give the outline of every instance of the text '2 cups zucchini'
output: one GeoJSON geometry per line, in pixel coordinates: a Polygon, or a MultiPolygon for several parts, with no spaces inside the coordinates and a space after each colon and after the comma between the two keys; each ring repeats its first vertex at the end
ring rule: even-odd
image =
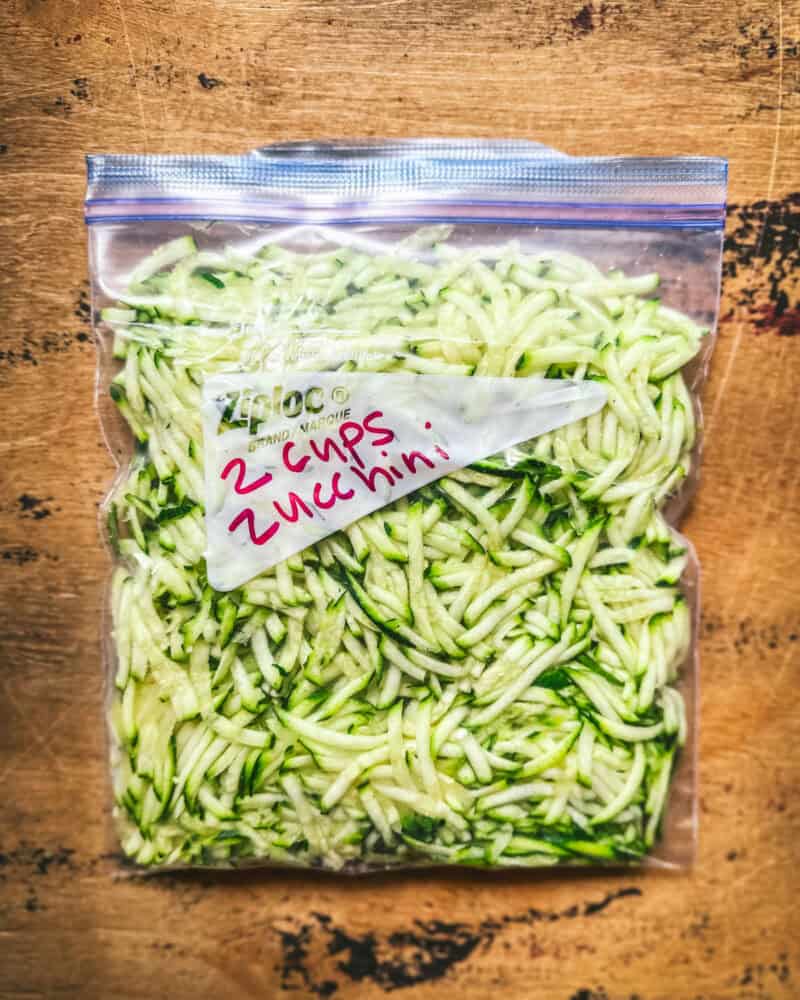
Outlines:
{"type": "Polygon", "coordinates": [[[674,530],[698,458],[698,393],[716,320],[726,164],[714,159],[585,159],[566,157],[532,143],[423,142],[280,146],[237,157],[90,156],[87,201],[96,327],[101,342],[100,399],[107,435],[122,465],[104,510],[114,560],[109,617],[109,717],[115,821],[125,856],[142,866],[277,864],[352,870],[431,863],[498,867],[631,862],[686,863],[693,852],[696,565],[689,543],[674,530]]]}

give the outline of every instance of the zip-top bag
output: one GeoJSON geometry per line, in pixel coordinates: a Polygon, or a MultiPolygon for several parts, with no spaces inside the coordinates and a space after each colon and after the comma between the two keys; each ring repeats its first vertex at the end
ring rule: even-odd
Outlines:
{"type": "Polygon", "coordinates": [[[726,163],[706,158],[571,158],[531,142],[417,141],[384,143],[287,144],[239,156],[90,156],[86,209],[99,354],[98,402],[108,442],[121,467],[103,510],[114,561],[107,640],[114,816],[124,854],[142,867],[292,865],[353,871],[427,863],[498,867],[647,862],[674,866],[691,862],[696,835],[697,563],[690,545],[674,528],[696,479],[700,388],[711,350],[718,306],[726,163]]]}

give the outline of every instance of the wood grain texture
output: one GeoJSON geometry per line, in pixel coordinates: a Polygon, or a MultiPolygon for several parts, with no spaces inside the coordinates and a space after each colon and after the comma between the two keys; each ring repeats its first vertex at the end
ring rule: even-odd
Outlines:
{"type": "Polygon", "coordinates": [[[800,8],[784,0],[638,0],[517,2],[168,0],[7,0],[0,9],[0,774],[0,997],[161,998],[379,998],[389,991],[424,1000],[455,990],[467,1000],[499,994],[523,1000],[771,1000],[800,997],[800,850],[800,713],[796,712],[800,621],[798,433],[800,173],[800,8]],[[468,873],[396,875],[353,880],[272,872],[117,880],[104,813],[107,795],[98,628],[107,563],[96,532],[95,511],[113,472],[93,411],[94,354],[89,323],[82,202],[86,151],[239,151],[267,141],[349,135],[526,136],[578,153],[720,153],[731,160],[731,202],[719,341],[705,395],[706,445],[703,483],[684,528],[698,547],[704,571],[700,764],[701,820],[699,859],[691,874],[586,874],[494,877],[468,873]]]}

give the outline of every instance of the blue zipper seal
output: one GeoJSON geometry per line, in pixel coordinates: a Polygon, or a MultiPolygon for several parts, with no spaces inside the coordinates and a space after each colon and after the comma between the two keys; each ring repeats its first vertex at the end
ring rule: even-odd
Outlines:
{"type": "Polygon", "coordinates": [[[423,222],[515,223],[528,225],[721,227],[724,221],[728,161],[711,157],[570,157],[540,145],[521,141],[443,140],[410,140],[379,143],[297,143],[263,147],[248,154],[229,156],[166,155],[95,155],[87,157],[88,179],[86,217],[88,223],[157,220],[318,223],[423,222]]]}

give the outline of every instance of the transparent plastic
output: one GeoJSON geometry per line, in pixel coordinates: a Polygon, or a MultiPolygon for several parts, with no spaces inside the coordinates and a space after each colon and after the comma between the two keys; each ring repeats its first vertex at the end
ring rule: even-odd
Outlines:
{"type": "MultiPolygon", "coordinates": [[[[699,572],[694,550],[675,528],[696,487],[701,435],[700,391],[712,350],[717,318],[726,170],[724,160],[577,159],[529,143],[290,144],[239,157],[90,157],[87,213],[98,358],[98,409],[110,450],[120,466],[102,514],[114,564],[104,636],[109,680],[108,713],[115,824],[125,855],[139,871],[191,866],[289,865],[361,872],[377,868],[459,864],[491,868],[646,864],[679,868],[692,863],[697,835],[696,782],[699,572]],[[463,378],[465,399],[472,379],[534,377],[604,386],[604,408],[424,484],[228,591],[214,591],[207,579],[202,393],[205,380],[219,375],[324,373],[463,378]]],[[[330,462],[355,465],[324,432],[309,431],[330,462]]],[[[223,412],[225,425],[257,434],[252,412],[223,412]]],[[[378,405],[391,416],[390,382],[378,405]]]]}

